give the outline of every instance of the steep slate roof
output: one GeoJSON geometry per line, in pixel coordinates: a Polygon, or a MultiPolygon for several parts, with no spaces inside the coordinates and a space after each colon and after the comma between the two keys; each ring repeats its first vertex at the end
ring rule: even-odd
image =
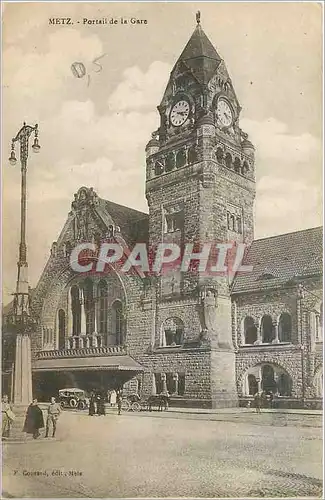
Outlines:
{"type": "Polygon", "coordinates": [[[122,236],[125,238],[126,242],[130,245],[137,243],[147,243],[149,236],[149,216],[145,213],[107,200],[101,199],[101,201],[104,205],[106,211],[111,216],[115,223],[120,227],[122,236]]]}
{"type": "Polygon", "coordinates": [[[244,261],[245,264],[254,266],[252,272],[238,274],[235,279],[232,289],[232,293],[238,293],[248,291],[268,289],[281,286],[295,279],[306,278],[310,276],[322,276],[322,248],[323,233],[322,226],[304,230],[256,240],[252,244],[244,261]]]}
{"type": "Polygon", "coordinates": [[[199,24],[198,24],[177,62],[176,65],[182,61],[193,73],[200,83],[207,83],[213,75],[221,61],[221,58],[215,49],[199,24]]]}

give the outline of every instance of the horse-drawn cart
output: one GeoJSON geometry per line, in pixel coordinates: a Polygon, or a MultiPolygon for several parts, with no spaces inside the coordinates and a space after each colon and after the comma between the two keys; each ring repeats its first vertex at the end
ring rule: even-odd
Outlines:
{"type": "Polygon", "coordinates": [[[122,411],[152,411],[156,407],[158,411],[168,410],[169,404],[169,396],[164,394],[153,395],[146,399],[141,399],[139,395],[135,394],[132,394],[122,398],[122,411]]]}

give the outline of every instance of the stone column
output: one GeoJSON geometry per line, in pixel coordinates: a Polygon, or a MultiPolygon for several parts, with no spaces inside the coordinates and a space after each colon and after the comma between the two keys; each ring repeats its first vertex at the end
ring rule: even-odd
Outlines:
{"type": "Polygon", "coordinates": [[[167,374],[163,373],[161,374],[162,386],[162,394],[167,394],[167,390],[166,375],[167,374]]]}
{"type": "Polygon", "coordinates": [[[152,375],[152,395],[156,395],[157,392],[156,387],[156,380],[154,372],[152,375]]]}
{"type": "Polygon", "coordinates": [[[73,334],[73,319],[72,312],[71,293],[71,288],[69,288],[67,296],[67,335],[70,336],[73,334]]]}
{"type": "Polygon", "coordinates": [[[277,320],[275,323],[273,323],[275,333],[275,337],[272,342],[274,344],[278,344],[280,342],[279,339],[279,325],[277,320]]]}
{"type": "Polygon", "coordinates": [[[260,321],[257,328],[257,340],[253,343],[256,345],[262,344],[262,326],[261,321],[260,321]]]}
{"type": "Polygon", "coordinates": [[[246,373],[244,375],[243,386],[244,396],[249,395],[249,390],[248,375],[250,374],[246,373]]]}
{"type": "Polygon", "coordinates": [[[96,335],[98,333],[97,324],[97,304],[95,301],[94,310],[94,332],[92,332],[96,335]]]}
{"type": "Polygon", "coordinates": [[[258,377],[257,375],[256,379],[258,386],[258,391],[259,393],[262,389],[262,369],[261,365],[258,369],[258,377]]]}
{"type": "Polygon", "coordinates": [[[29,335],[17,334],[16,345],[15,367],[14,376],[14,405],[21,406],[25,406],[30,404],[32,400],[32,381],[31,358],[31,347],[29,335]]]}
{"type": "Polygon", "coordinates": [[[77,332],[81,334],[81,335],[85,335],[86,333],[86,317],[84,299],[84,292],[82,288],[80,290],[80,296],[81,312],[80,310],[81,318],[81,322],[80,320],[81,328],[81,332],[77,332]]]}

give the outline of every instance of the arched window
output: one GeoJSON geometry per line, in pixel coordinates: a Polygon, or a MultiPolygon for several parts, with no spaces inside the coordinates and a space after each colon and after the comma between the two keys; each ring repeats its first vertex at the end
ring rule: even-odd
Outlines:
{"type": "Polygon", "coordinates": [[[61,350],[65,348],[65,344],[66,326],[66,317],[65,312],[63,309],[59,309],[58,314],[58,349],[61,350]]]}
{"type": "Polygon", "coordinates": [[[162,174],[164,170],[164,167],[161,161],[157,161],[155,164],[155,175],[157,176],[162,174]]]}
{"type": "Polygon", "coordinates": [[[168,172],[172,171],[175,167],[175,158],[174,153],[169,153],[167,156],[166,160],[165,167],[166,172],[168,172]]]}
{"type": "Polygon", "coordinates": [[[232,165],[232,157],[230,153],[227,153],[225,157],[225,163],[227,168],[231,169],[232,165]]]}
{"type": "Polygon", "coordinates": [[[292,324],[291,315],[288,313],[282,313],[279,319],[278,329],[279,339],[280,342],[291,342],[292,324]]]}
{"type": "Polygon", "coordinates": [[[196,162],[197,162],[197,155],[195,147],[194,148],[193,146],[189,148],[188,153],[188,164],[192,164],[196,162]]]}
{"type": "Polygon", "coordinates": [[[276,391],[276,383],[274,377],[274,370],[272,366],[270,365],[264,365],[262,368],[262,387],[263,391],[277,392],[276,391]]]}
{"type": "Polygon", "coordinates": [[[265,315],[262,319],[261,325],[262,335],[262,342],[265,343],[271,343],[274,339],[275,338],[274,334],[274,330],[273,326],[272,319],[269,315],[265,315]]]}
{"type": "Polygon", "coordinates": [[[249,170],[249,165],[247,161],[246,160],[243,162],[242,169],[242,175],[245,175],[249,170]]]}
{"type": "Polygon", "coordinates": [[[216,151],[216,158],[219,163],[222,163],[224,156],[224,155],[223,151],[221,147],[218,147],[216,151]]]}
{"type": "Polygon", "coordinates": [[[244,321],[244,326],[245,344],[254,344],[257,340],[257,329],[255,325],[254,321],[252,317],[246,317],[244,321]]]}
{"type": "Polygon", "coordinates": [[[164,323],[162,327],[161,346],[178,346],[182,345],[183,341],[184,327],[183,322],[179,318],[175,317],[173,318],[168,318],[164,323]]]}
{"type": "Polygon", "coordinates": [[[74,285],[75,286],[72,286],[70,291],[71,295],[72,322],[73,323],[72,327],[72,331],[73,335],[80,335],[81,331],[81,308],[80,295],[80,291],[78,287],[74,285]]]}
{"type": "Polygon", "coordinates": [[[186,163],[186,154],[184,149],[183,149],[179,151],[178,151],[176,155],[176,168],[180,168],[184,166],[186,163]]]}
{"type": "Polygon", "coordinates": [[[112,317],[113,333],[115,334],[116,338],[116,344],[119,345],[123,345],[124,341],[124,326],[123,309],[122,302],[119,300],[115,300],[113,304],[112,305],[112,317]]]}
{"type": "Polygon", "coordinates": [[[288,374],[282,373],[279,377],[277,382],[278,394],[281,396],[291,396],[292,386],[292,382],[291,378],[288,374]]]}
{"type": "Polygon", "coordinates": [[[107,284],[105,280],[101,280],[98,285],[99,309],[99,323],[98,327],[99,329],[99,333],[103,334],[107,333],[107,328],[108,306],[108,289],[107,284]]]}
{"type": "Polygon", "coordinates": [[[248,376],[248,385],[249,395],[250,395],[254,396],[258,391],[258,384],[254,375],[250,374],[248,376]]]}
{"type": "Polygon", "coordinates": [[[241,163],[239,158],[237,156],[234,161],[234,169],[236,173],[240,173],[241,167],[241,163]]]}
{"type": "Polygon", "coordinates": [[[86,279],[84,285],[84,298],[85,302],[86,324],[86,334],[90,335],[90,334],[94,333],[95,327],[95,305],[93,289],[93,283],[91,279],[86,279]]]}

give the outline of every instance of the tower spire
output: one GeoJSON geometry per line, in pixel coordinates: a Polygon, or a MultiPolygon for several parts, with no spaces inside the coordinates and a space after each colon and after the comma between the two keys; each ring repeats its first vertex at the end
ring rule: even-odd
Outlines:
{"type": "Polygon", "coordinates": [[[196,15],[196,19],[197,25],[200,25],[201,14],[200,11],[197,11],[196,15]]]}

